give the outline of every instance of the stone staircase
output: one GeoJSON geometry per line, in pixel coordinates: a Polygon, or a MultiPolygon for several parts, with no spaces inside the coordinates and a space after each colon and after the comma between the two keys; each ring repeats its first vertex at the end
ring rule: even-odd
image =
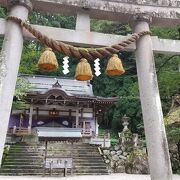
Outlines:
{"type": "MultiPolygon", "coordinates": [[[[74,143],[73,145],[69,143],[54,142],[50,142],[48,146],[47,156],[73,157],[73,175],[101,175],[108,174],[108,171],[104,162],[96,146],[92,146],[88,144],[78,143],[74,143]]],[[[20,144],[11,145],[9,152],[4,161],[0,170],[0,175],[15,175],[24,176],[29,175],[38,176],[42,176],[44,171],[43,169],[44,163],[45,146],[44,143],[36,144],[32,144],[18,143],[20,144]]],[[[54,176],[63,176],[63,169],[53,169],[52,174],[54,176]]],[[[46,170],[46,175],[48,176],[50,175],[49,170],[46,170]]],[[[70,173],[70,169],[68,169],[68,176],[70,173]]]]}

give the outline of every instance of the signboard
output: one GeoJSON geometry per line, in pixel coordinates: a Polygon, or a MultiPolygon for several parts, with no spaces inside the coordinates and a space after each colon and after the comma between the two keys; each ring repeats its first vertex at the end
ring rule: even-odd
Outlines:
{"type": "Polygon", "coordinates": [[[56,167],[56,169],[59,168],[72,168],[72,158],[55,157],[47,157],[46,160],[45,168],[55,169],[56,167]]]}

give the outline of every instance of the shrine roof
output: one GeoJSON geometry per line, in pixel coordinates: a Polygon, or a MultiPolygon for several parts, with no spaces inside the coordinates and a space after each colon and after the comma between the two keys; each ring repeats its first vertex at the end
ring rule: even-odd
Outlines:
{"type": "Polygon", "coordinates": [[[117,97],[106,97],[94,96],[92,88],[92,86],[89,81],[78,81],[73,79],[48,76],[30,75],[20,75],[20,77],[22,77],[26,79],[32,86],[32,88],[28,94],[27,100],[34,99],[38,102],[39,100],[44,101],[51,100],[55,100],[59,102],[63,100],[58,98],[61,96],[66,100],[69,101],[78,101],[87,103],[88,102],[100,104],[104,103],[108,103],[112,104],[116,102],[117,102],[117,97]]]}
{"type": "Polygon", "coordinates": [[[28,81],[32,86],[33,87],[31,91],[32,92],[40,93],[42,94],[47,92],[48,90],[53,89],[60,89],[65,92],[68,96],[72,96],[76,95],[83,96],[94,96],[92,88],[92,86],[89,81],[78,81],[74,79],[58,77],[49,76],[33,75],[21,75],[19,76],[23,77],[28,80],[28,81]]]}

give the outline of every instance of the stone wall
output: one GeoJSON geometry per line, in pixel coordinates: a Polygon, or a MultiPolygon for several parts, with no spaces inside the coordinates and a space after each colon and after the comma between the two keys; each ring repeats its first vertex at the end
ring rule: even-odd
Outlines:
{"type": "Polygon", "coordinates": [[[172,145],[174,144],[170,144],[169,147],[171,161],[173,172],[176,174],[180,174],[180,158],[178,153],[178,149],[176,144],[172,145]]]}
{"type": "Polygon", "coordinates": [[[141,174],[145,174],[149,173],[148,165],[148,161],[146,152],[146,148],[143,147],[142,143],[139,142],[139,146],[137,142],[138,141],[137,136],[136,134],[132,134],[130,130],[126,126],[121,134],[120,132],[119,135],[119,143],[116,145],[112,147],[108,148],[102,148],[102,152],[104,160],[107,165],[109,172],[114,173],[125,173],[141,174]]]}
{"type": "MultiPolygon", "coordinates": [[[[119,173],[140,174],[147,174],[149,173],[148,162],[148,158],[145,145],[140,139],[138,139],[136,134],[132,134],[130,130],[126,127],[123,131],[122,133],[119,133],[120,137],[119,138],[119,143],[116,145],[109,148],[101,148],[102,152],[102,155],[110,173],[119,173]]],[[[169,149],[172,167],[173,173],[178,174],[180,174],[180,159],[178,153],[177,145],[173,144],[175,145],[169,145],[169,149]]]]}

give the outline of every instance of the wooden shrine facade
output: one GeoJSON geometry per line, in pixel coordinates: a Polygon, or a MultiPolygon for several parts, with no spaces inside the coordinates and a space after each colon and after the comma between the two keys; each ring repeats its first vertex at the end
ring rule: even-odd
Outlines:
{"type": "MultiPolygon", "coordinates": [[[[82,137],[96,137],[98,134],[98,126],[97,117],[101,115],[106,111],[117,101],[116,97],[109,98],[99,97],[94,96],[92,89],[92,86],[89,81],[83,82],[77,81],[73,79],[65,79],[52,77],[40,76],[23,76],[32,86],[32,90],[28,94],[26,98],[27,103],[30,104],[30,108],[23,110],[14,110],[11,115],[9,123],[9,128],[13,134],[20,136],[30,134],[34,132],[33,130],[37,127],[72,128],[82,128],[82,137]]],[[[72,134],[72,129],[68,131],[72,134]]]]}

